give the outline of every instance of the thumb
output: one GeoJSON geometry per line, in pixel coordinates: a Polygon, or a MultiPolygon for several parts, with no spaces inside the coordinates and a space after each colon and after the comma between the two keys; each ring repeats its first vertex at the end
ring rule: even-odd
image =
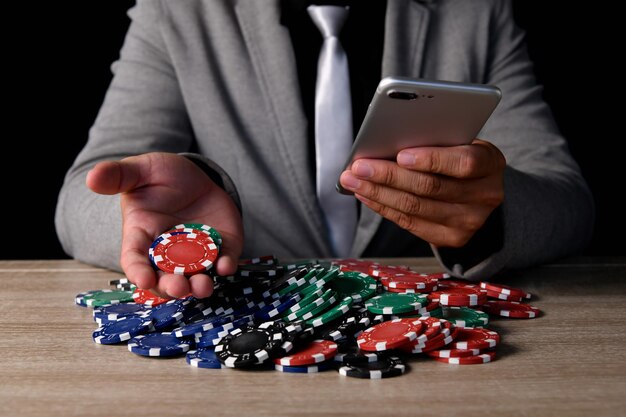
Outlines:
{"type": "Polygon", "coordinates": [[[86,180],[87,186],[93,191],[100,194],[111,195],[126,192],[135,188],[139,185],[142,171],[147,170],[149,165],[145,158],[139,157],[131,157],[120,161],[108,161],[100,162],[88,172],[86,180]]]}

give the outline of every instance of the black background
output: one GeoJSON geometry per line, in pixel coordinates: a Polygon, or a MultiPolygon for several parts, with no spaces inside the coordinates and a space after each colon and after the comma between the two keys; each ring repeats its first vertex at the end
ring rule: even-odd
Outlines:
{"type": "MultiPolygon", "coordinates": [[[[57,240],[53,222],[56,199],[65,173],[84,144],[111,77],[110,65],[117,57],[129,21],[125,13],[135,0],[89,0],[8,6],[4,13],[3,40],[5,83],[3,96],[8,109],[3,112],[3,179],[2,218],[5,230],[0,259],[66,258],[57,240]]],[[[527,40],[538,78],[545,87],[544,96],[552,108],[560,128],[569,141],[571,150],[592,189],[596,203],[596,231],[592,242],[585,253],[589,255],[626,255],[626,246],[621,242],[626,229],[618,199],[624,192],[623,158],[618,148],[624,140],[621,127],[624,68],[615,61],[624,48],[619,41],[624,35],[616,6],[557,1],[514,0],[516,20],[527,32],[527,40]]]]}

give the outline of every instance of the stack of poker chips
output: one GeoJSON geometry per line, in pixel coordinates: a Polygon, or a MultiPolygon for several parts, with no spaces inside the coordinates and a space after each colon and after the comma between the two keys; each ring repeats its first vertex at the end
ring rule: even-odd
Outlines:
{"type": "MultiPolygon", "coordinates": [[[[102,344],[127,343],[129,351],[138,355],[154,357],[184,356],[191,366],[205,368],[273,369],[280,372],[307,373],[337,370],[343,376],[378,379],[403,375],[413,357],[426,356],[441,362],[460,365],[486,363],[494,360],[500,336],[488,328],[490,317],[534,318],[540,311],[524,302],[532,296],[520,289],[484,282],[479,284],[451,278],[445,274],[421,274],[402,266],[384,266],[373,262],[351,259],[326,262],[314,259],[282,264],[272,255],[257,258],[241,260],[238,271],[231,276],[212,275],[215,282],[215,293],[208,299],[188,298],[170,300],[156,296],[148,290],[139,290],[123,279],[110,282],[116,288],[79,294],[76,299],[77,305],[94,307],[94,318],[101,326],[93,332],[93,341],[102,344]]],[[[157,268],[184,274],[213,273],[210,266],[217,258],[222,237],[206,225],[177,225],[159,237],[149,254],[157,268]],[[199,233],[207,232],[195,242],[196,237],[173,237],[199,233]],[[192,248],[193,256],[182,254],[187,246],[192,248]],[[158,245],[165,245],[167,250],[157,249],[158,245]]]]}

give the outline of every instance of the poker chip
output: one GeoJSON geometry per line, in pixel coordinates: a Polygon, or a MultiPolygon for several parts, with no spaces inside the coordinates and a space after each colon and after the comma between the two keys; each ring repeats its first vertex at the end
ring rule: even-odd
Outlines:
{"type": "Polygon", "coordinates": [[[334,361],[342,364],[349,365],[361,365],[366,363],[377,362],[383,359],[387,356],[384,352],[370,352],[362,351],[354,346],[347,352],[335,354],[334,361]]]}
{"type": "Polygon", "coordinates": [[[336,294],[333,290],[328,289],[319,297],[308,304],[304,306],[300,309],[288,315],[285,319],[291,321],[298,319],[306,320],[311,318],[313,316],[312,312],[332,299],[334,304],[334,297],[336,294]]]}
{"type": "Polygon", "coordinates": [[[304,295],[313,292],[317,289],[325,286],[331,282],[338,277],[340,272],[339,268],[333,267],[322,275],[322,276],[313,283],[308,286],[303,288],[300,292],[304,295]]]}
{"type": "Polygon", "coordinates": [[[489,322],[489,317],[486,313],[466,307],[446,307],[442,309],[442,314],[443,318],[453,323],[455,326],[463,328],[470,327],[470,328],[487,326],[489,322]]]}
{"type": "Polygon", "coordinates": [[[485,329],[476,328],[472,329],[458,329],[458,332],[453,343],[449,346],[454,349],[488,349],[496,347],[499,343],[500,339],[498,333],[485,329]]]}
{"type": "Polygon", "coordinates": [[[91,291],[81,292],[75,296],[75,304],[82,307],[87,307],[87,304],[85,298],[87,296],[100,290],[93,290],[91,291]]]}
{"type": "Polygon", "coordinates": [[[428,356],[440,358],[455,358],[462,357],[475,356],[481,354],[481,349],[437,349],[439,350],[434,350],[426,352],[428,356]]]}
{"type": "Polygon", "coordinates": [[[176,337],[186,337],[211,330],[218,331],[222,331],[239,327],[250,323],[252,320],[252,316],[246,316],[236,319],[234,315],[221,315],[219,316],[212,316],[186,325],[178,328],[173,331],[176,337]]]}
{"type": "Polygon", "coordinates": [[[187,352],[186,357],[186,361],[189,365],[197,368],[212,369],[220,369],[225,366],[218,360],[217,356],[212,348],[202,348],[204,349],[191,350],[187,352]]]}
{"type": "Polygon", "coordinates": [[[313,364],[326,361],[333,358],[337,352],[338,347],[337,344],[329,341],[320,339],[313,341],[303,348],[292,354],[290,356],[274,359],[274,363],[281,365],[292,366],[297,366],[313,364]]]}
{"type": "Polygon", "coordinates": [[[396,319],[378,324],[365,330],[357,339],[358,346],[361,350],[368,351],[382,351],[396,348],[409,342],[415,340],[422,330],[423,325],[421,321],[417,319],[396,319]]]}
{"type": "Polygon", "coordinates": [[[437,301],[443,306],[454,306],[458,307],[469,306],[476,306],[484,304],[487,300],[486,291],[477,287],[457,286],[454,286],[439,290],[430,294],[430,299],[433,301],[437,301]]]}
{"type": "Polygon", "coordinates": [[[487,351],[487,352],[473,356],[459,357],[433,357],[436,361],[444,363],[460,365],[465,365],[480,364],[487,363],[493,361],[496,357],[496,353],[493,351],[487,351]]]}
{"type": "Polygon", "coordinates": [[[132,295],[132,297],[135,303],[142,304],[148,306],[154,307],[172,300],[167,298],[160,297],[154,294],[149,290],[139,289],[135,289],[132,295]]]}
{"type": "Polygon", "coordinates": [[[191,229],[199,231],[208,234],[213,240],[217,245],[221,247],[223,243],[222,235],[214,228],[210,226],[202,224],[194,223],[186,223],[184,224],[178,224],[172,229],[176,230],[187,229],[191,229]]]}
{"type": "Polygon", "coordinates": [[[108,306],[104,306],[93,310],[93,319],[99,323],[106,323],[111,321],[115,321],[122,317],[144,314],[148,312],[149,308],[144,306],[144,305],[132,303],[125,303],[121,304],[116,304],[108,306]]]}
{"type": "Polygon", "coordinates": [[[158,333],[148,333],[150,334],[136,336],[131,339],[128,344],[128,350],[133,353],[143,356],[158,357],[167,357],[180,355],[186,352],[190,349],[189,343],[177,338],[175,335],[170,332],[162,332],[158,333]]]}
{"type": "Polygon", "coordinates": [[[334,368],[334,363],[331,361],[325,361],[327,362],[322,362],[315,365],[299,366],[288,366],[279,364],[275,364],[274,367],[276,371],[288,373],[316,373],[329,370],[334,368]]]}
{"type": "Polygon", "coordinates": [[[274,322],[270,321],[261,324],[257,326],[248,326],[234,331],[230,334],[222,339],[215,347],[215,352],[221,362],[228,367],[247,367],[263,363],[276,357],[281,353],[280,349],[285,341],[284,333],[279,326],[276,326],[274,322]]]}
{"type": "Polygon", "coordinates": [[[157,267],[164,272],[169,273],[183,275],[191,275],[205,272],[212,268],[214,262],[216,261],[219,251],[218,247],[210,236],[202,233],[184,233],[175,235],[162,239],[154,248],[152,260],[157,267]]]}
{"type": "Polygon", "coordinates": [[[368,275],[363,273],[346,271],[347,272],[340,272],[336,279],[332,280],[327,286],[337,292],[341,298],[349,296],[356,302],[360,302],[368,299],[372,297],[376,294],[377,287],[377,283],[375,279],[368,275]]]}
{"type": "Polygon", "coordinates": [[[378,379],[394,377],[402,375],[406,369],[406,365],[397,357],[387,357],[375,362],[371,362],[360,364],[349,364],[339,368],[339,374],[344,376],[367,379],[378,379]]]}
{"type": "Polygon", "coordinates": [[[300,301],[302,296],[298,294],[288,296],[284,296],[279,299],[280,303],[275,306],[273,304],[265,307],[261,309],[254,313],[255,318],[259,320],[271,320],[279,315],[295,304],[300,301]]]}
{"type": "Polygon", "coordinates": [[[159,305],[149,310],[149,314],[154,322],[154,326],[157,331],[164,330],[181,322],[184,316],[185,311],[190,302],[189,300],[175,299],[159,305]]]}
{"type": "Polygon", "coordinates": [[[92,337],[95,343],[102,344],[117,344],[128,340],[134,337],[155,330],[151,318],[146,316],[130,316],[128,317],[123,317],[116,321],[109,322],[98,328],[93,332],[92,337]]]}
{"type": "Polygon", "coordinates": [[[312,326],[313,318],[315,318],[319,315],[326,311],[334,305],[337,301],[336,293],[331,291],[333,295],[326,301],[301,316],[300,319],[305,321],[307,325],[312,326]]]}
{"type": "Polygon", "coordinates": [[[509,286],[501,284],[497,284],[484,281],[481,281],[479,285],[482,288],[492,293],[501,294],[502,296],[509,297],[524,299],[531,299],[532,295],[523,290],[519,288],[509,286]]]}
{"type": "Polygon", "coordinates": [[[537,308],[530,305],[517,302],[507,301],[501,301],[490,300],[480,307],[487,313],[499,316],[513,318],[531,319],[537,317],[541,311],[537,308]]]}
{"type": "Polygon", "coordinates": [[[426,305],[428,301],[426,296],[414,294],[384,293],[370,299],[365,304],[369,311],[376,314],[394,314],[405,313],[418,310],[426,305]]]}
{"type": "Polygon", "coordinates": [[[291,307],[279,315],[282,317],[287,317],[291,314],[302,309],[304,307],[310,304],[320,297],[324,292],[324,288],[320,288],[308,294],[298,302],[291,307]]]}
{"type": "Polygon", "coordinates": [[[79,304],[78,297],[83,297],[80,301],[89,307],[98,307],[107,305],[131,302],[133,301],[132,292],[120,290],[102,289],[103,290],[89,291],[89,292],[77,295],[77,304],[79,304]]]}
{"type": "Polygon", "coordinates": [[[306,324],[314,327],[318,327],[322,325],[327,324],[341,317],[347,313],[350,309],[353,302],[353,298],[351,296],[347,296],[340,302],[336,305],[332,307],[318,317],[315,317],[306,321],[306,324]]]}

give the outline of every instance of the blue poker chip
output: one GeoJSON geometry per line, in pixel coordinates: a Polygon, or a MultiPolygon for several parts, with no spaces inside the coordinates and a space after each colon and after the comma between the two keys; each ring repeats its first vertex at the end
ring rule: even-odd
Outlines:
{"type": "Polygon", "coordinates": [[[217,332],[240,327],[252,322],[252,316],[250,315],[237,318],[233,315],[227,316],[216,316],[192,323],[174,330],[175,335],[178,337],[186,337],[198,334],[198,333],[202,334],[213,331],[213,332],[217,332]]]}
{"type": "Polygon", "coordinates": [[[116,321],[123,317],[138,315],[144,315],[151,309],[143,304],[129,303],[123,303],[121,304],[115,304],[94,309],[93,312],[94,321],[100,324],[105,324],[112,321],[116,321]]]}
{"type": "Polygon", "coordinates": [[[282,372],[289,373],[316,373],[332,369],[334,368],[333,360],[327,360],[329,361],[321,362],[315,365],[305,366],[287,366],[283,365],[275,364],[275,370],[282,372]]]}
{"type": "Polygon", "coordinates": [[[283,296],[276,300],[281,302],[277,305],[274,305],[277,303],[272,303],[265,307],[254,313],[256,319],[261,320],[272,320],[280,314],[288,309],[298,302],[303,296],[299,293],[295,293],[297,294],[283,296]]]}
{"type": "Polygon", "coordinates": [[[213,348],[205,348],[187,352],[186,359],[187,363],[193,367],[209,369],[220,369],[225,367],[219,360],[216,355],[213,348]]]}
{"type": "Polygon", "coordinates": [[[145,335],[140,335],[132,338],[128,343],[128,350],[133,353],[143,356],[158,357],[165,357],[176,356],[187,352],[190,348],[190,344],[187,342],[178,338],[172,332],[162,332],[158,333],[152,333],[145,335]]]}
{"type": "Polygon", "coordinates": [[[107,323],[95,330],[92,335],[94,342],[100,344],[115,344],[123,342],[137,336],[154,330],[152,319],[148,316],[133,316],[123,317],[118,320],[107,323]]]}
{"type": "Polygon", "coordinates": [[[195,343],[198,348],[206,348],[213,347],[220,343],[223,338],[229,335],[236,330],[240,328],[233,328],[216,332],[210,332],[203,334],[200,336],[195,337],[195,343]]]}
{"type": "Polygon", "coordinates": [[[153,308],[149,311],[150,317],[153,318],[155,330],[160,331],[165,330],[180,323],[184,319],[184,314],[190,304],[190,301],[185,299],[176,299],[157,306],[153,308]]]}

